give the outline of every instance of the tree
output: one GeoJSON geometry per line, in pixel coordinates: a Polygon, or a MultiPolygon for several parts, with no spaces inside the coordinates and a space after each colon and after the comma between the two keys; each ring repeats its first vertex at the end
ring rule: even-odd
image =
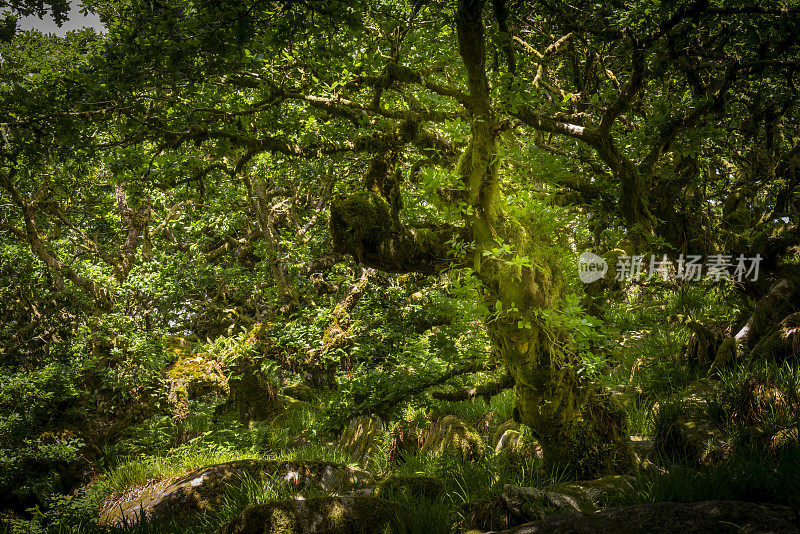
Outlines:
{"type": "MultiPolygon", "coordinates": [[[[101,51],[91,51],[81,67],[65,72],[19,115],[38,120],[3,119],[15,139],[5,150],[0,184],[15,206],[16,224],[6,223],[5,231],[27,244],[52,273],[96,296],[98,277],[82,275],[37,242],[28,222],[37,199],[20,193],[36,176],[21,181],[18,173],[31,162],[42,168],[41,147],[80,148],[95,156],[122,162],[114,172],[138,176],[125,184],[146,190],[136,205],[117,192],[116,205],[127,232],[119,254],[109,255],[66,215],[60,218],[120,283],[143,252],[149,236],[146,191],[190,187],[203,198],[207,182],[229,181],[228,199],[251,220],[216,243],[218,252],[262,243],[271,278],[288,307],[300,301],[276,224],[282,203],[301,204],[306,213],[325,206],[331,193],[329,233],[336,252],[351,254],[361,265],[388,272],[437,274],[468,268],[477,274],[488,313],[485,324],[495,350],[514,378],[519,416],[541,441],[547,462],[580,476],[625,470],[632,465],[625,418],[608,393],[586,375],[576,324],[585,319],[575,308],[567,252],[591,243],[567,243],[555,210],[541,205],[552,199],[571,204],[594,233],[593,245],[641,252],[654,245],[670,252],[743,250],[762,241],[775,266],[797,242],[797,44],[787,37],[798,30],[797,6],[689,2],[679,5],[570,3],[461,0],[457,3],[400,0],[374,3],[306,2],[213,3],[93,2],[110,31],[101,51]],[[753,230],[735,217],[757,204],[764,214],[753,230]],[[794,226],[775,222],[783,212],[794,218],[794,226]],[[305,190],[306,203],[295,202],[305,190]],[[757,165],[747,156],[757,151],[757,165]]],[[[313,216],[289,228],[302,233],[322,219],[313,216]]],[[[162,206],[165,221],[189,199],[162,206]]],[[[71,159],[61,154],[50,165],[71,159]]]]}

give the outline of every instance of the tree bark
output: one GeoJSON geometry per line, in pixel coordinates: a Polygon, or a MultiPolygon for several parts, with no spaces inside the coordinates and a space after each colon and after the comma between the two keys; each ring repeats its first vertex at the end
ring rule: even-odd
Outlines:
{"type": "Polygon", "coordinates": [[[271,211],[262,180],[256,180],[252,188],[252,203],[257,216],[258,223],[266,244],[267,260],[281,299],[285,303],[291,306],[296,306],[299,302],[299,294],[290,277],[285,271],[280,258],[278,239],[278,234],[272,222],[271,211]]]}
{"type": "Polygon", "coordinates": [[[580,359],[564,342],[566,335],[543,319],[560,302],[564,287],[558,262],[547,250],[552,246],[546,235],[536,235],[535,222],[525,224],[504,212],[498,186],[497,135],[490,102],[488,80],[485,73],[485,49],[482,16],[484,2],[480,0],[460,0],[456,21],[459,37],[459,51],[467,72],[473,116],[471,144],[462,157],[459,171],[468,191],[473,209],[466,219],[475,243],[478,274],[484,285],[487,302],[492,308],[499,302],[503,312],[490,317],[486,324],[490,339],[515,381],[516,405],[521,421],[530,427],[542,446],[546,464],[580,477],[623,471],[633,466],[633,455],[627,433],[627,421],[623,411],[613,403],[609,394],[579,376],[580,359]],[[537,265],[519,267],[493,254],[501,242],[512,244],[519,255],[531,258],[537,265]]]}

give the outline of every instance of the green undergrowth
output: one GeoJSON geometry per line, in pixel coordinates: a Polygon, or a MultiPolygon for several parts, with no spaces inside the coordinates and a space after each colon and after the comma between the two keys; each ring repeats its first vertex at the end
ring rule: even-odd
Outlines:
{"type": "MultiPolygon", "coordinates": [[[[171,518],[157,524],[145,519],[132,526],[99,528],[95,520],[102,500],[127,490],[213,464],[242,459],[325,461],[364,469],[380,477],[429,477],[442,486],[435,496],[401,492],[385,494],[399,504],[395,525],[397,533],[451,533],[471,528],[471,510],[492,508],[508,484],[556,490],[567,478],[560,473],[547,471],[538,457],[524,458],[494,451],[498,430],[514,418],[514,390],[508,389],[496,395],[455,402],[438,401],[429,391],[400,401],[392,409],[380,414],[384,427],[366,456],[356,461],[339,443],[339,435],[328,419],[331,407],[349,399],[334,392],[315,391],[302,402],[283,395],[283,410],[270,420],[242,424],[234,414],[219,413],[220,399],[192,400],[188,416],[177,422],[166,416],[154,416],[128,429],[106,453],[103,474],[73,496],[56,498],[31,512],[28,519],[0,523],[0,532],[115,534],[162,533],[213,533],[248,506],[294,498],[296,490],[280,480],[247,477],[225,488],[221,507],[188,523],[171,518]],[[479,459],[466,460],[452,453],[426,454],[414,449],[392,455],[392,441],[400,427],[418,432],[422,440],[432,425],[447,416],[454,416],[479,432],[484,445],[479,459]]],[[[708,378],[706,369],[686,359],[683,349],[691,334],[687,321],[698,321],[711,330],[732,321],[737,306],[724,303],[728,295],[716,290],[659,286],[629,289],[624,299],[613,299],[604,309],[605,367],[598,377],[623,405],[628,416],[630,433],[654,439],[660,424],[688,409],[682,398],[702,381],[713,386],[700,407],[720,431],[723,452],[710,464],[699,465],[673,458],[651,457],[660,468],[636,472],[628,490],[604,498],[604,506],[670,501],[690,502],[713,499],[730,499],[800,505],[800,449],[789,439],[779,448],[775,439],[798,427],[800,378],[794,365],[747,361],[708,378]]],[[[462,377],[438,389],[454,391],[492,378],[483,374],[462,377]]],[[[379,391],[365,382],[365,399],[359,407],[380,401],[379,391]]],[[[319,490],[306,490],[305,499],[325,495],[319,490]]],[[[345,414],[354,407],[344,403],[333,412],[345,414]]],[[[529,429],[521,427],[522,434],[531,438],[529,429]]]]}
{"type": "Polygon", "coordinates": [[[608,504],[622,505],[669,501],[682,502],[695,502],[709,500],[736,500],[754,502],[774,503],[797,507],[800,503],[800,447],[796,444],[775,456],[766,455],[762,449],[741,449],[717,465],[692,468],[680,464],[664,465],[665,473],[639,472],[630,490],[608,504]]]}

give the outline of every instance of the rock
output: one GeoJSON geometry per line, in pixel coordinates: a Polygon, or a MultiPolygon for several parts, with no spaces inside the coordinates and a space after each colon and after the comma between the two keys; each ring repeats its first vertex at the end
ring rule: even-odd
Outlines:
{"type": "Polygon", "coordinates": [[[677,458],[687,462],[702,463],[709,463],[713,460],[715,451],[719,451],[722,444],[719,432],[707,421],[695,417],[691,414],[677,415],[658,430],[656,436],[657,450],[663,455],[670,458],[677,458]]]}
{"type": "Polygon", "coordinates": [[[464,505],[461,511],[467,522],[466,527],[486,530],[494,528],[507,528],[534,520],[539,520],[552,515],[570,512],[592,513],[597,510],[601,503],[606,497],[618,495],[629,489],[633,478],[622,476],[608,476],[594,480],[561,484],[549,490],[545,490],[537,488],[506,485],[499,499],[471,502],[464,505]]]}
{"type": "Polygon", "coordinates": [[[655,457],[655,446],[653,441],[643,436],[635,435],[631,435],[630,439],[636,459],[638,469],[656,474],[665,474],[666,471],[654,464],[651,459],[655,457]]]}
{"type": "Polygon", "coordinates": [[[456,454],[467,460],[476,461],[483,457],[485,450],[485,445],[479,433],[457,417],[450,415],[436,423],[422,445],[420,452],[438,455],[448,452],[456,454]]]}
{"type": "Polygon", "coordinates": [[[187,350],[180,352],[176,352],[179,356],[178,360],[166,370],[166,380],[169,386],[168,402],[173,406],[173,418],[179,421],[185,419],[189,412],[189,400],[212,394],[223,397],[227,396],[230,391],[229,383],[222,370],[220,363],[210,355],[202,353],[194,354],[187,350]]]}
{"type": "Polygon", "coordinates": [[[297,462],[246,460],[238,460],[230,462],[204,467],[178,477],[140,487],[132,488],[126,494],[104,504],[99,522],[105,525],[114,525],[137,522],[143,515],[156,521],[161,518],[186,515],[213,510],[223,502],[227,487],[245,481],[248,477],[256,480],[265,477],[281,480],[294,487],[300,492],[314,486],[333,493],[349,493],[375,484],[375,478],[368,472],[329,462],[297,462]]]}
{"type": "Polygon", "coordinates": [[[790,534],[800,534],[798,514],[790,508],[776,505],[728,501],[707,501],[695,503],[652,503],[606,509],[592,514],[570,513],[560,514],[510,529],[496,532],[495,534],[609,534],[645,533],[650,534],[699,534],[714,533],[759,534],[763,533],[790,534]]]}
{"type": "Polygon", "coordinates": [[[653,455],[654,449],[654,445],[652,441],[644,436],[636,435],[631,435],[630,440],[633,447],[634,451],[639,459],[650,459],[653,455]]]}
{"type": "Polygon", "coordinates": [[[374,497],[348,495],[340,497],[319,497],[306,500],[292,500],[280,501],[247,507],[240,515],[220,530],[218,534],[370,534],[390,531],[400,508],[396,503],[374,497]]]}
{"type": "Polygon", "coordinates": [[[434,501],[444,494],[444,485],[440,480],[434,477],[426,476],[405,476],[391,475],[378,482],[372,495],[394,501],[418,500],[421,499],[434,501]]]}
{"type": "Polygon", "coordinates": [[[496,428],[492,434],[492,439],[491,443],[496,445],[507,430],[511,430],[520,431],[520,424],[512,419],[501,424],[496,428]]]}
{"type": "Polygon", "coordinates": [[[497,442],[495,449],[496,454],[504,453],[512,456],[518,458],[534,457],[535,456],[541,458],[543,454],[541,448],[537,442],[526,437],[516,430],[509,429],[504,432],[497,442]]]}
{"type": "Polygon", "coordinates": [[[593,511],[597,510],[604,501],[611,497],[616,497],[621,495],[631,489],[632,485],[635,481],[635,477],[622,475],[609,475],[596,479],[577,482],[570,482],[559,484],[553,489],[558,492],[571,496],[579,501],[582,505],[582,509],[584,512],[588,510],[593,511]]]}
{"type": "Polygon", "coordinates": [[[541,490],[537,488],[505,485],[501,497],[506,506],[513,515],[528,522],[532,519],[541,519],[550,515],[567,512],[588,512],[596,510],[593,505],[588,499],[567,494],[541,490]]]}
{"type": "Polygon", "coordinates": [[[721,370],[728,368],[734,364],[738,357],[740,351],[737,344],[737,340],[733,337],[727,337],[722,342],[717,350],[713,361],[709,371],[708,375],[711,376],[721,370]]]}
{"type": "Polygon", "coordinates": [[[380,418],[368,416],[361,416],[352,420],[345,431],[340,437],[339,442],[339,446],[348,453],[354,462],[362,462],[368,460],[383,441],[384,435],[384,425],[380,418]]]}

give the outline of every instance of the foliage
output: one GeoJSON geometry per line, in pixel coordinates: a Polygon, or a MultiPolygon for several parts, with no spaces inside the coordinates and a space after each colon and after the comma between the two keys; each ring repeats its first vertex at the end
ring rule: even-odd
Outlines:
{"type": "MultiPolygon", "coordinates": [[[[243,457],[352,460],[336,443],[340,431],[357,415],[380,416],[386,426],[376,451],[360,465],[378,474],[425,475],[442,480],[444,495],[434,501],[395,496],[418,515],[398,519],[409,533],[471,526],[464,505],[498,499],[505,483],[546,488],[567,475],[533,457],[516,464],[494,451],[493,433],[511,420],[524,419],[521,432],[540,441],[549,463],[565,441],[582,443],[588,457],[615,442],[622,457],[629,431],[651,438],[701,380],[706,385],[705,416],[721,429],[724,446],[715,466],[664,465],[668,474],[637,472],[633,490],[620,503],[713,498],[762,499],[796,505],[799,333],[792,323],[780,333],[795,352],[763,362],[754,347],[799,309],[798,67],[798,2],[640,2],[632,4],[481,1],[292,2],[85,0],[107,29],[73,31],[64,38],[16,30],[16,15],[49,15],[61,22],[66,3],[0,0],[0,501],[9,514],[0,531],[97,532],[96,509],[107,496],[206,464],[243,457]],[[589,249],[613,261],[622,254],[761,255],[758,280],[686,281],[643,276],[630,281],[603,280],[587,286],[578,281],[574,257],[589,249]],[[271,403],[258,417],[242,416],[242,394],[196,391],[176,418],[169,395],[176,363],[202,355],[231,384],[254,378],[265,394],[245,393],[244,404],[271,403]],[[391,441],[403,430],[419,439],[448,416],[476,428],[489,453],[473,463],[409,448],[396,455],[391,441]],[[705,353],[713,359],[717,342],[738,337],[737,360],[718,365],[694,360],[690,349],[699,329],[710,334],[705,353]],[[612,397],[625,411],[598,410],[612,397]]],[[[249,504],[287,497],[285,486],[250,479],[229,494],[223,511],[191,527],[213,531],[249,504]]],[[[185,532],[185,524],[141,524],[109,531],[185,532]]]]}

